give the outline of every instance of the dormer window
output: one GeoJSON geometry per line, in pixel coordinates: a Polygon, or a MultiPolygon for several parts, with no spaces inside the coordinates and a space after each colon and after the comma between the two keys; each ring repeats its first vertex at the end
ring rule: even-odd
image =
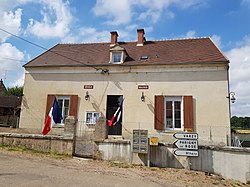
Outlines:
{"type": "Polygon", "coordinates": [[[116,45],[110,48],[110,63],[113,64],[122,64],[125,60],[127,56],[127,54],[124,48],[120,47],[117,43],[116,45]]]}

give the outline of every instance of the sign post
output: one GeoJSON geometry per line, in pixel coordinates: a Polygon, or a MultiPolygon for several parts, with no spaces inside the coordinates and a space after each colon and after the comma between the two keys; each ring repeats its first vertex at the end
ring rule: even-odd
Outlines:
{"type": "Polygon", "coordinates": [[[174,143],[174,144],[178,149],[175,150],[174,153],[177,156],[188,156],[197,157],[199,156],[198,151],[198,134],[196,133],[175,133],[173,136],[177,139],[174,143]]]}

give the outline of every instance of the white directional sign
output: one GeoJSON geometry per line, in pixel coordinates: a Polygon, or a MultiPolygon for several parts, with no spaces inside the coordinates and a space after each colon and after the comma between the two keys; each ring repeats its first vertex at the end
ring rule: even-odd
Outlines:
{"type": "Polygon", "coordinates": [[[199,156],[198,151],[192,150],[178,150],[178,149],[174,151],[174,154],[177,156],[189,156],[198,157],[199,156]]]}
{"type": "Polygon", "coordinates": [[[178,139],[188,139],[197,140],[198,138],[198,134],[196,133],[175,133],[173,136],[178,139]]]}
{"type": "Polygon", "coordinates": [[[180,149],[192,149],[197,150],[198,148],[198,141],[196,140],[183,140],[179,139],[180,140],[176,140],[174,143],[175,146],[180,149]]]}

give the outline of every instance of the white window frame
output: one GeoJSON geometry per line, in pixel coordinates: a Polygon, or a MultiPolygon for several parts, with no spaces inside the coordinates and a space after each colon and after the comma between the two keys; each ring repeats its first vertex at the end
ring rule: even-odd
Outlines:
{"type": "Polygon", "coordinates": [[[181,96],[165,96],[164,99],[164,112],[165,110],[164,117],[164,125],[166,130],[184,130],[184,114],[183,101],[183,97],[181,96]],[[175,123],[174,125],[175,120],[174,109],[174,101],[180,101],[181,103],[181,127],[179,128],[175,128],[175,123]],[[166,101],[172,101],[172,108],[173,126],[172,128],[168,128],[167,126],[166,113],[166,101]]]}
{"type": "Polygon", "coordinates": [[[98,118],[101,117],[101,113],[100,112],[92,111],[89,111],[85,112],[85,121],[86,125],[95,125],[98,118]],[[90,120],[88,120],[88,114],[91,115],[90,120]]]}
{"type": "Polygon", "coordinates": [[[56,96],[57,100],[63,100],[62,108],[61,112],[63,119],[62,118],[61,123],[58,123],[53,126],[56,127],[64,127],[64,121],[66,118],[64,114],[65,110],[65,100],[69,100],[68,113],[67,117],[68,115],[69,117],[70,103],[70,96],[57,96],[57,98],[56,96]]]}

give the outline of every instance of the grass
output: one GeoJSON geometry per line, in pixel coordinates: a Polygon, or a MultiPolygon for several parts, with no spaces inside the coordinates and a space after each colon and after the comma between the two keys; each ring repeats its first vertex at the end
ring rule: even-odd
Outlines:
{"type": "Polygon", "coordinates": [[[17,147],[18,146],[8,145],[0,144],[0,148],[1,150],[5,150],[13,152],[26,153],[33,155],[40,156],[53,157],[51,158],[61,159],[72,158],[72,156],[67,154],[65,154],[54,152],[46,152],[30,149],[23,146],[17,147]]]}

